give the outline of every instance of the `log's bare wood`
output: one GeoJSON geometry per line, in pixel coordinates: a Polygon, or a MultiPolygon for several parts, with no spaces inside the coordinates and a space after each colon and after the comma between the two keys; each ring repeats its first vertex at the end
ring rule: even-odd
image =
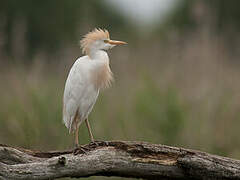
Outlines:
{"type": "Polygon", "coordinates": [[[240,161],[232,159],[209,154],[207,153],[193,150],[141,142],[110,141],[106,143],[100,143],[98,147],[94,144],[86,145],[83,148],[87,151],[75,155],[72,150],[64,151],[44,152],[11,147],[6,145],[0,145],[0,179],[7,180],[21,180],[34,179],[38,180],[51,179],[56,179],[62,177],[78,177],[101,176],[111,176],[130,177],[150,179],[240,179],[240,161]]]}

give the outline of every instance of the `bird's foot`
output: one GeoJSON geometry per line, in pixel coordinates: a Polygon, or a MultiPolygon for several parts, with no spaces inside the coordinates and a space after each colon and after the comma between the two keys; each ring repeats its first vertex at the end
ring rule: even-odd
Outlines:
{"type": "Polygon", "coordinates": [[[91,141],[89,145],[92,147],[104,146],[108,146],[110,144],[106,141],[97,141],[93,140],[95,141],[91,141]]]}
{"type": "Polygon", "coordinates": [[[76,145],[73,151],[74,156],[75,155],[79,154],[83,154],[87,152],[89,149],[85,147],[81,146],[78,145],[77,147],[76,145]]]}

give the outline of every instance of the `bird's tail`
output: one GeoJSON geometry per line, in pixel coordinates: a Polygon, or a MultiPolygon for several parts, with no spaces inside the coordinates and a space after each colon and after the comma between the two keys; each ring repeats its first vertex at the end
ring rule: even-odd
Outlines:
{"type": "Polygon", "coordinates": [[[74,131],[73,120],[74,117],[68,116],[64,116],[63,118],[63,122],[69,131],[69,134],[73,132],[74,131]]]}
{"type": "Polygon", "coordinates": [[[68,129],[69,129],[69,133],[71,133],[72,130],[71,129],[72,119],[74,119],[70,117],[72,116],[68,115],[67,111],[66,113],[66,108],[64,105],[63,110],[63,122],[68,129]]]}
{"type": "Polygon", "coordinates": [[[63,113],[63,122],[68,129],[69,130],[69,134],[75,132],[76,128],[79,127],[82,122],[81,120],[80,122],[80,117],[78,111],[78,109],[76,112],[74,116],[72,116],[69,114],[64,110],[63,113]]]}

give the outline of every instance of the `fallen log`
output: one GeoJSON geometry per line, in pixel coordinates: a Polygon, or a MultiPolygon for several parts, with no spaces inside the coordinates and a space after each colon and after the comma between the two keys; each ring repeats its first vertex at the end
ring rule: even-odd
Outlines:
{"type": "Polygon", "coordinates": [[[105,143],[93,144],[88,144],[83,146],[85,151],[77,154],[73,154],[73,150],[45,152],[20,148],[12,147],[6,145],[0,144],[0,179],[5,180],[22,180],[33,179],[37,180],[54,179],[65,177],[69,177],[76,178],[94,176],[109,176],[130,177],[148,179],[205,179],[240,179],[240,161],[203,152],[187,149],[156,144],[152,144],[143,142],[109,141],[105,143]]]}

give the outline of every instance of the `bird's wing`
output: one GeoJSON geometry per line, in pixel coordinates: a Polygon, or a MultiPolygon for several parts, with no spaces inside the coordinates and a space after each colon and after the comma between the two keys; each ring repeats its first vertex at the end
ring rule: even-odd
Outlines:
{"type": "Polygon", "coordinates": [[[83,94],[86,87],[86,79],[84,75],[85,72],[87,68],[86,69],[87,61],[88,61],[86,56],[84,56],[76,60],[71,69],[67,78],[65,86],[63,101],[63,121],[68,129],[71,129],[71,126],[73,118],[79,106],[79,102],[83,94]]]}

